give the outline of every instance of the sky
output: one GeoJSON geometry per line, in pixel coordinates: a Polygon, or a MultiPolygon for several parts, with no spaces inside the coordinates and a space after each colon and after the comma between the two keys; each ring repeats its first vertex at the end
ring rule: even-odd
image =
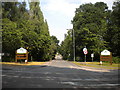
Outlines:
{"type": "Polygon", "coordinates": [[[56,36],[59,41],[60,39],[60,43],[64,40],[64,36],[67,32],[67,29],[72,29],[71,19],[72,21],[74,16],[75,16],[75,12],[76,8],[77,8],[81,5],[87,3],[93,3],[93,4],[97,2],[102,2],[106,3],[110,10],[111,9],[112,9],[113,2],[116,0],[40,0],[40,7],[43,13],[44,17],[44,19],[46,19],[48,23],[50,35],[52,36],[52,35],[56,36]]]}
{"type": "MultiPolygon", "coordinates": [[[[97,2],[102,2],[106,3],[110,10],[112,10],[112,8],[113,2],[116,0],[17,0],[22,2],[25,1],[27,2],[27,8],[29,9],[28,5],[28,1],[31,2],[35,1],[34,2],[40,1],[40,7],[43,13],[44,17],[44,19],[46,19],[48,23],[50,35],[52,36],[52,35],[56,36],[59,41],[60,39],[60,44],[63,41],[65,36],[64,36],[67,32],[68,30],[66,29],[72,29],[73,25],[72,27],[71,20],[72,22],[74,15],[75,17],[75,11],[77,7],[78,9],[80,5],[87,3],[91,3],[93,4],[97,2]]],[[[16,1],[14,0],[10,0],[11,1],[16,1]]],[[[5,0],[7,1],[9,1],[7,0],[5,0]]]]}

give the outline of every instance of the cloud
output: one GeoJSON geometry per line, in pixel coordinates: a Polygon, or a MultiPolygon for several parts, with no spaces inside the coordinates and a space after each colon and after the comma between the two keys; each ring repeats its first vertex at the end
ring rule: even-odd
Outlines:
{"type": "MultiPolygon", "coordinates": [[[[55,12],[57,13],[61,13],[61,14],[65,15],[69,16],[67,15],[72,16],[74,15],[75,7],[76,9],[79,5],[73,3],[69,3],[68,0],[47,0],[49,1],[48,2],[43,8],[46,10],[44,11],[49,11],[51,14],[55,12]]],[[[48,1],[46,0],[44,0],[46,1],[48,1]]]]}

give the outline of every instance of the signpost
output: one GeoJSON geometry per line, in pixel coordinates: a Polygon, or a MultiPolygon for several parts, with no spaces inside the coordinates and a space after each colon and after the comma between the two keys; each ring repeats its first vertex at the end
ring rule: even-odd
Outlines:
{"type": "Polygon", "coordinates": [[[27,63],[28,59],[28,54],[27,50],[21,47],[21,48],[16,51],[16,63],[18,59],[25,59],[25,63],[27,63]]]}
{"type": "Polygon", "coordinates": [[[112,53],[111,52],[107,50],[103,50],[101,53],[100,58],[100,64],[102,64],[102,61],[110,61],[111,66],[112,64],[112,53]]]}
{"type": "Polygon", "coordinates": [[[85,63],[86,61],[86,54],[88,54],[87,48],[85,48],[87,47],[83,48],[83,51],[85,55],[85,63]]]}

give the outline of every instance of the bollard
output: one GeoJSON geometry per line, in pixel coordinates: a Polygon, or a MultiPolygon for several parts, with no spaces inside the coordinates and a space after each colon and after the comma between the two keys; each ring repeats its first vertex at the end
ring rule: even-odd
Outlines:
{"type": "Polygon", "coordinates": [[[25,61],[26,65],[28,62],[26,59],[25,61]]]}

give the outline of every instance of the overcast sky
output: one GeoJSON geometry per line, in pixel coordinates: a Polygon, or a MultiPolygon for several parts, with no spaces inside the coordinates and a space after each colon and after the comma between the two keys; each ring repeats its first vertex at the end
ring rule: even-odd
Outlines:
{"type": "Polygon", "coordinates": [[[66,29],[72,29],[72,26],[71,21],[73,18],[75,14],[74,11],[75,13],[76,8],[77,8],[81,5],[86,3],[90,3],[90,2],[94,4],[94,3],[99,2],[101,1],[106,3],[110,10],[112,8],[113,2],[114,1],[116,0],[40,0],[40,3],[41,9],[43,13],[45,20],[46,18],[48,23],[50,34],[51,35],[53,35],[57,37],[60,42],[64,40],[64,34],[68,32],[67,31],[66,29]]]}

